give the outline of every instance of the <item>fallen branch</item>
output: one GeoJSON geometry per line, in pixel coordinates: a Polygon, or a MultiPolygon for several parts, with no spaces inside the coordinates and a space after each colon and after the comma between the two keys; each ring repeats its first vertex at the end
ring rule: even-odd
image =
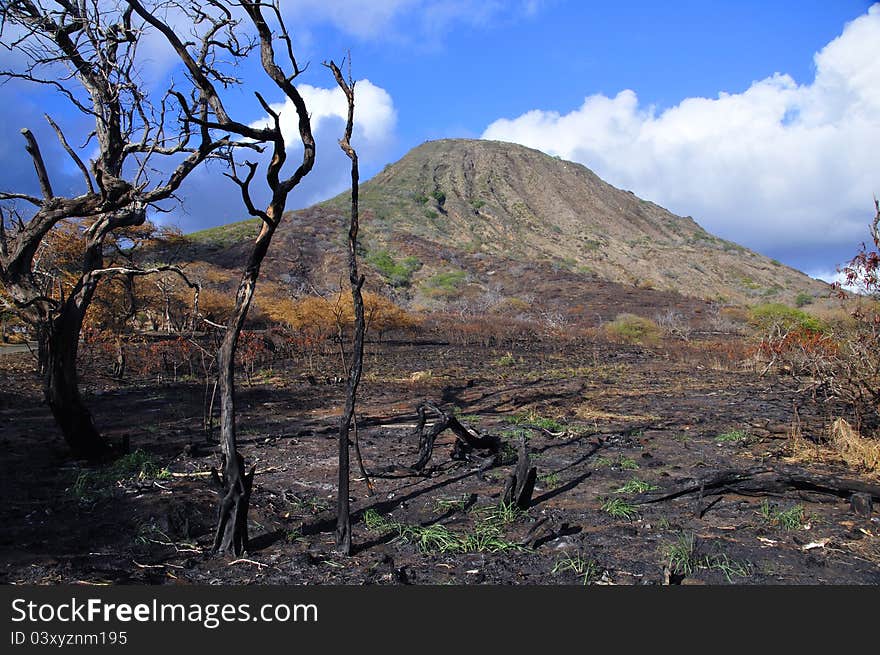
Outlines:
{"type": "Polygon", "coordinates": [[[260,568],[268,568],[269,566],[268,564],[264,564],[256,561],[244,558],[239,558],[229,562],[228,566],[230,566],[241,563],[246,563],[258,566],[260,568]]]}
{"type": "Polygon", "coordinates": [[[165,563],[161,564],[142,564],[134,560],[132,560],[136,567],[143,569],[159,569],[170,568],[183,569],[183,566],[165,563]]]}
{"type": "Polygon", "coordinates": [[[703,497],[729,493],[737,493],[746,495],[764,493],[782,493],[788,491],[803,491],[849,499],[855,494],[865,494],[880,502],[880,486],[853,479],[813,474],[785,469],[777,469],[764,467],[742,470],[726,470],[692,481],[666,493],[647,493],[633,499],[636,504],[650,504],[670,500],[698,493],[701,503],[703,497]]]}

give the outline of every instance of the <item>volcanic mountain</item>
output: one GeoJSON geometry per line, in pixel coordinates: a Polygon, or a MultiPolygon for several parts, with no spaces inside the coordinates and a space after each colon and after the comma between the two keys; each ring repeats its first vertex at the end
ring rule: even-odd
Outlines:
{"type": "MultiPolygon", "coordinates": [[[[609,185],[587,168],[519,145],[492,141],[451,139],[425,142],[360,186],[363,262],[373,287],[384,285],[387,292],[410,306],[431,308],[439,304],[494,295],[503,298],[545,302],[555,295],[568,300],[575,291],[586,293],[591,285],[610,283],[623,289],[653,290],[721,302],[750,303],[793,300],[798,293],[822,296],[828,286],[798,271],[734,243],[709,234],[692,218],[678,216],[651,202],[609,185]]],[[[265,277],[283,284],[337,286],[344,267],[344,227],[348,211],[347,192],[318,205],[286,215],[275,237],[265,268],[265,277]]],[[[256,222],[247,221],[189,235],[193,243],[201,245],[198,258],[233,269],[246,240],[257,233],[256,222]]]]}

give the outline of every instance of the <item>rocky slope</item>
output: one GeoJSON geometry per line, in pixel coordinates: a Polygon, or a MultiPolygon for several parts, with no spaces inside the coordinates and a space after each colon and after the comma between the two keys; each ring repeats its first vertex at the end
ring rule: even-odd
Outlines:
{"type": "MultiPolygon", "coordinates": [[[[443,140],[424,143],[361,186],[363,267],[369,276],[368,287],[383,290],[410,307],[432,309],[458,303],[488,305],[506,302],[563,306],[569,302],[589,303],[591,292],[632,297],[654,289],[668,299],[680,295],[723,303],[750,304],[773,301],[792,302],[799,292],[819,296],[828,292],[826,284],[741,246],[709,234],[690,217],[680,217],[655,204],[607,184],[587,168],[518,145],[480,140],[443,140]]],[[[297,295],[312,286],[334,288],[342,278],[348,193],[310,208],[286,215],[272,245],[263,278],[297,295]]],[[[256,221],[246,221],[192,234],[191,258],[234,270],[240,263],[246,243],[257,231],[256,221]]]]}

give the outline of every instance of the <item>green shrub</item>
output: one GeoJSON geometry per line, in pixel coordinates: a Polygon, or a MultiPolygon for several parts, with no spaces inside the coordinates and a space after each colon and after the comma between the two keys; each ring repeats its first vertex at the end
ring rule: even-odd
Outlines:
{"type": "Polygon", "coordinates": [[[617,498],[605,498],[600,509],[614,518],[620,518],[632,520],[638,517],[638,512],[636,506],[623,499],[617,498]]]}
{"type": "Polygon", "coordinates": [[[812,294],[805,292],[799,292],[796,297],[795,302],[796,307],[799,308],[812,304],[814,300],[812,294]]]}
{"type": "Polygon", "coordinates": [[[461,270],[454,270],[436,274],[424,282],[424,289],[427,294],[431,296],[456,295],[460,287],[465,281],[467,274],[461,270]]]}
{"type": "Polygon", "coordinates": [[[624,313],[617,316],[614,321],[606,324],[605,329],[606,333],[613,338],[629,343],[647,343],[656,341],[660,335],[660,328],[655,322],[647,318],[628,313],[624,313]]]}
{"type": "Polygon", "coordinates": [[[790,531],[803,529],[808,522],[808,518],[803,505],[797,504],[785,510],[781,509],[775,505],[771,505],[768,500],[763,500],[760,507],[759,513],[766,523],[772,526],[779,527],[790,531]]]}
{"type": "Polygon", "coordinates": [[[386,250],[372,252],[366,256],[367,263],[383,276],[390,285],[394,287],[406,287],[410,284],[413,273],[419,269],[422,265],[421,261],[416,257],[412,256],[407,257],[397,262],[386,250]]]}
{"type": "Polygon", "coordinates": [[[516,414],[510,421],[515,425],[531,425],[553,432],[561,432],[565,430],[565,425],[557,420],[542,416],[533,411],[516,414]]]}
{"type": "Polygon", "coordinates": [[[752,441],[752,436],[747,432],[743,430],[731,430],[720,434],[715,437],[715,441],[718,443],[729,443],[733,442],[748,443],[752,441]]]}
{"type": "Polygon", "coordinates": [[[786,330],[799,330],[816,333],[825,333],[828,329],[827,325],[819,319],[801,310],[779,303],[769,303],[753,307],[750,311],[750,321],[760,329],[766,329],[777,325],[786,330]]]}
{"type": "Polygon", "coordinates": [[[520,514],[514,513],[508,508],[502,506],[491,511],[476,521],[472,532],[465,533],[452,531],[445,525],[437,523],[427,526],[407,524],[398,521],[388,516],[383,516],[371,508],[364,513],[364,523],[369,530],[380,533],[397,533],[396,539],[402,542],[414,544],[421,553],[459,554],[464,553],[494,553],[521,550],[520,546],[504,537],[502,526],[518,519],[520,514]]]}

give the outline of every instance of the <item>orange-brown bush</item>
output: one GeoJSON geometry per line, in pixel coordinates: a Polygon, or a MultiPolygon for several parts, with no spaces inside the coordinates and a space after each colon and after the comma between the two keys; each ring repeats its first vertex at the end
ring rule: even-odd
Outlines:
{"type": "Polygon", "coordinates": [[[753,350],[753,354],[757,361],[765,364],[764,372],[775,366],[779,366],[783,371],[798,375],[809,375],[822,378],[827,375],[837,366],[841,350],[840,343],[833,335],[803,327],[787,329],[779,325],[774,325],[765,332],[753,350]]]}
{"type": "Polygon", "coordinates": [[[426,317],[424,324],[425,330],[439,338],[457,345],[478,346],[496,348],[509,348],[539,339],[544,326],[536,322],[518,318],[510,318],[500,319],[496,316],[462,316],[458,314],[442,313],[433,313],[426,317]]]}
{"type": "MultiPolygon", "coordinates": [[[[294,330],[318,340],[326,340],[352,328],[354,323],[354,310],[350,294],[340,292],[328,297],[314,296],[307,296],[296,301],[279,302],[268,313],[273,320],[288,325],[294,330]]],[[[388,331],[408,329],[418,325],[419,319],[383,296],[372,292],[364,292],[363,296],[367,331],[376,331],[380,336],[388,331]]]]}
{"type": "Polygon", "coordinates": [[[264,333],[251,330],[243,330],[240,335],[236,352],[236,361],[242,368],[249,384],[258,366],[264,365],[271,362],[274,348],[271,341],[267,340],[264,333]]]}
{"type": "Polygon", "coordinates": [[[843,270],[847,285],[861,288],[862,296],[856,300],[837,285],[842,300],[853,308],[850,320],[835,320],[829,324],[795,309],[778,306],[765,306],[760,314],[753,310],[753,317],[764,319],[762,338],[755,351],[757,358],[766,363],[765,371],[776,365],[793,374],[812,378],[812,384],[807,387],[829,399],[845,402],[851,409],[860,427],[870,430],[880,427],[880,309],[877,301],[880,295],[880,205],[875,200],[876,214],[870,228],[875,250],[867,250],[864,245],[859,253],[843,270]]]}

